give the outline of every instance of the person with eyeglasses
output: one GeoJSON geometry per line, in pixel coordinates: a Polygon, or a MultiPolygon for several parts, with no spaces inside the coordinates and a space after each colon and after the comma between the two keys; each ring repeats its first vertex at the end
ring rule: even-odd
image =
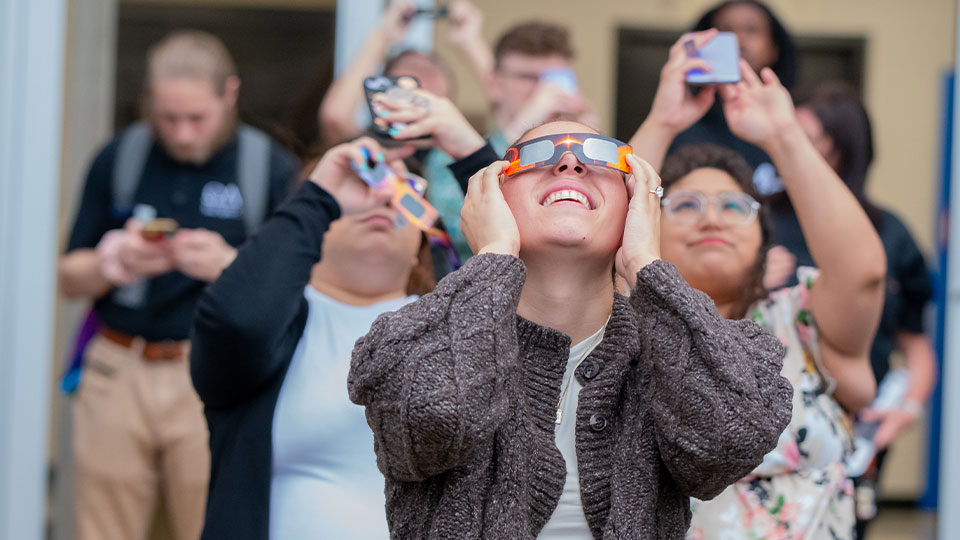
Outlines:
{"type": "Polygon", "coordinates": [[[711,498],[754,468],[774,445],[789,419],[792,388],[780,374],[783,349],[778,340],[751,321],[725,319],[708,296],[688,286],[675,267],[660,258],[660,180],[653,168],[633,154],[630,147],[576,122],[551,122],[530,130],[498,160],[471,177],[463,210],[463,231],[477,255],[440,281],[434,292],[394,312],[382,315],[355,347],[348,383],[351,400],[365,407],[380,467],[386,479],[387,516],[392,538],[526,539],[681,538],[690,523],[689,497],[711,498]],[[629,299],[614,292],[614,272],[633,288],[629,299]]]}
{"type": "MultiPolygon", "coordinates": [[[[807,138],[796,117],[791,98],[772,70],[764,68],[759,76],[741,60],[742,82],[717,87],[727,124],[735,135],[761,148],[772,158],[792,203],[818,270],[807,267],[798,270],[798,286],[767,292],[762,281],[771,232],[752,182],[752,167],[735,151],[712,145],[686,146],[666,158],[661,173],[664,190],[660,252],[692,286],[708,294],[726,318],[754,320],[780,338],[787,350],[782,373],[794,386],[792,420],[762,464],[711,500],[694,500],[689,540],[733,538],[853,538],[855,518],[851,484],[845,474],[844,461],[853,448],[848,415],[870,404],[876,389],[868,354],[882,307],[886,265],[881,241],[859,202],[807,138]]],[[[663,70],[653,111],[634,138],[642,146],[634,150],[658,162],[673,136],[710,107],[709,99],[690,94],[682,80],[687,70],[702,67],[699,60],[684,58],[683,41],[711,39],[713,30],[681,37],[663,70]]]]}

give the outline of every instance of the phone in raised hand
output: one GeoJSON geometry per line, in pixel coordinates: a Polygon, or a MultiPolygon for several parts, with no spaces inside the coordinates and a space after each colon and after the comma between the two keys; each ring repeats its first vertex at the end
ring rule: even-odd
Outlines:
{"type": "Polygon", "coordinates": [[[726,83],[735,83],[740,81],[739,52],[739,47],[736,35],[730,32],[719,32],[711,40],[698,49],[692,40],[685,41],[684,45],[688,57],[695,57],[702,58],[712,67],[709,73],[699,69],[690,70],[686,75],[686,81],[691,84],[700,85],[726,83]]]}

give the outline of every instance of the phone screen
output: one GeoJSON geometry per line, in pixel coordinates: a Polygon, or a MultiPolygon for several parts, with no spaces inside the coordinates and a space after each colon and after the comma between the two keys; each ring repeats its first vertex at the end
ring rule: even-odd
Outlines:
{"type": "Polygon", "coordinates": [[[709,74],[698,69],[689,71],[686,76],[687,83],[694,84],[736,83],[740,80],[739,56],[739,48],[737,39],[735,34],[728,32],[720,32],[714,38],[699,49],[694,48],[692,40],[684,43],[688,56],[702,58],[711,66],[712,70],[709,74]]]}

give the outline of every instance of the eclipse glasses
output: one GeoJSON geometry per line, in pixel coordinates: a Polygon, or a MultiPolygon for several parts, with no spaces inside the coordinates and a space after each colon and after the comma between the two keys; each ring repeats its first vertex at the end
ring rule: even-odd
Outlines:
{"type": "Polygon", "coordinates": [[[378,162],[371,166],[371,157],[366,148],[361,148],[366,160],[365,167],[359,167],[351,163],[352,168],[362,180],[375,189],[380,190],[392,185],[394,189],[394,195],[391,201],[392,206],[399,211],[401,216],[417,227],[429,233],[438,217],[438,211],[423,197],[426,187],[426,182],[423,178],[409,173],[405,178],[401,178],[395,171],[383,162],[378,162]]]}
{"type": "Polygon", "coordinates": [[[504,175],[508,177],[529,170],[549,166],[558,162],[567,151],[571,151],[581,164],[600,166],[618,170],[625,173],[631,172],[625,157],[632,152],[631,146],[619,140],[592,133],[569,133],[542,136],[512,146],[504,153],[504,159],[510,163],[504,175]]]}

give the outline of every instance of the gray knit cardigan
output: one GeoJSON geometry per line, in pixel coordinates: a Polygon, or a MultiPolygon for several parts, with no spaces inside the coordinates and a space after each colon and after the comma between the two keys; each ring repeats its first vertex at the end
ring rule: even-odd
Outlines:
{"type": "MultiPolygon", "coordinates": [[[[535,538],[556,508],[565,480],[565,463],[554,441],[554,417],[570,346],[569,336],[518,317],[516,311],[525,276],[525,265],[512,255],[480,254],[440,282],[435,291],[393,313],[381,315],[355,347],[348,381],[351,400],[366,407],[366,418],[374,433],[378,465],[386,479],[386,510],[392,539],[477,539],[510,540],[535,538]]],[[[616,294],[604,338],[575,373],[583,385],[576,415],[576,444],[583,511],[594,537],[609,539],[682,539],[691,519],[688,497],[710,499],[758,465],[790,421],[792,386],[780,374],[784,350],[780,341],[749,320],[724,320],[708,296],[690,287],[671,264],[659,260],[643,268],[630,299],[616,294]]]]}

